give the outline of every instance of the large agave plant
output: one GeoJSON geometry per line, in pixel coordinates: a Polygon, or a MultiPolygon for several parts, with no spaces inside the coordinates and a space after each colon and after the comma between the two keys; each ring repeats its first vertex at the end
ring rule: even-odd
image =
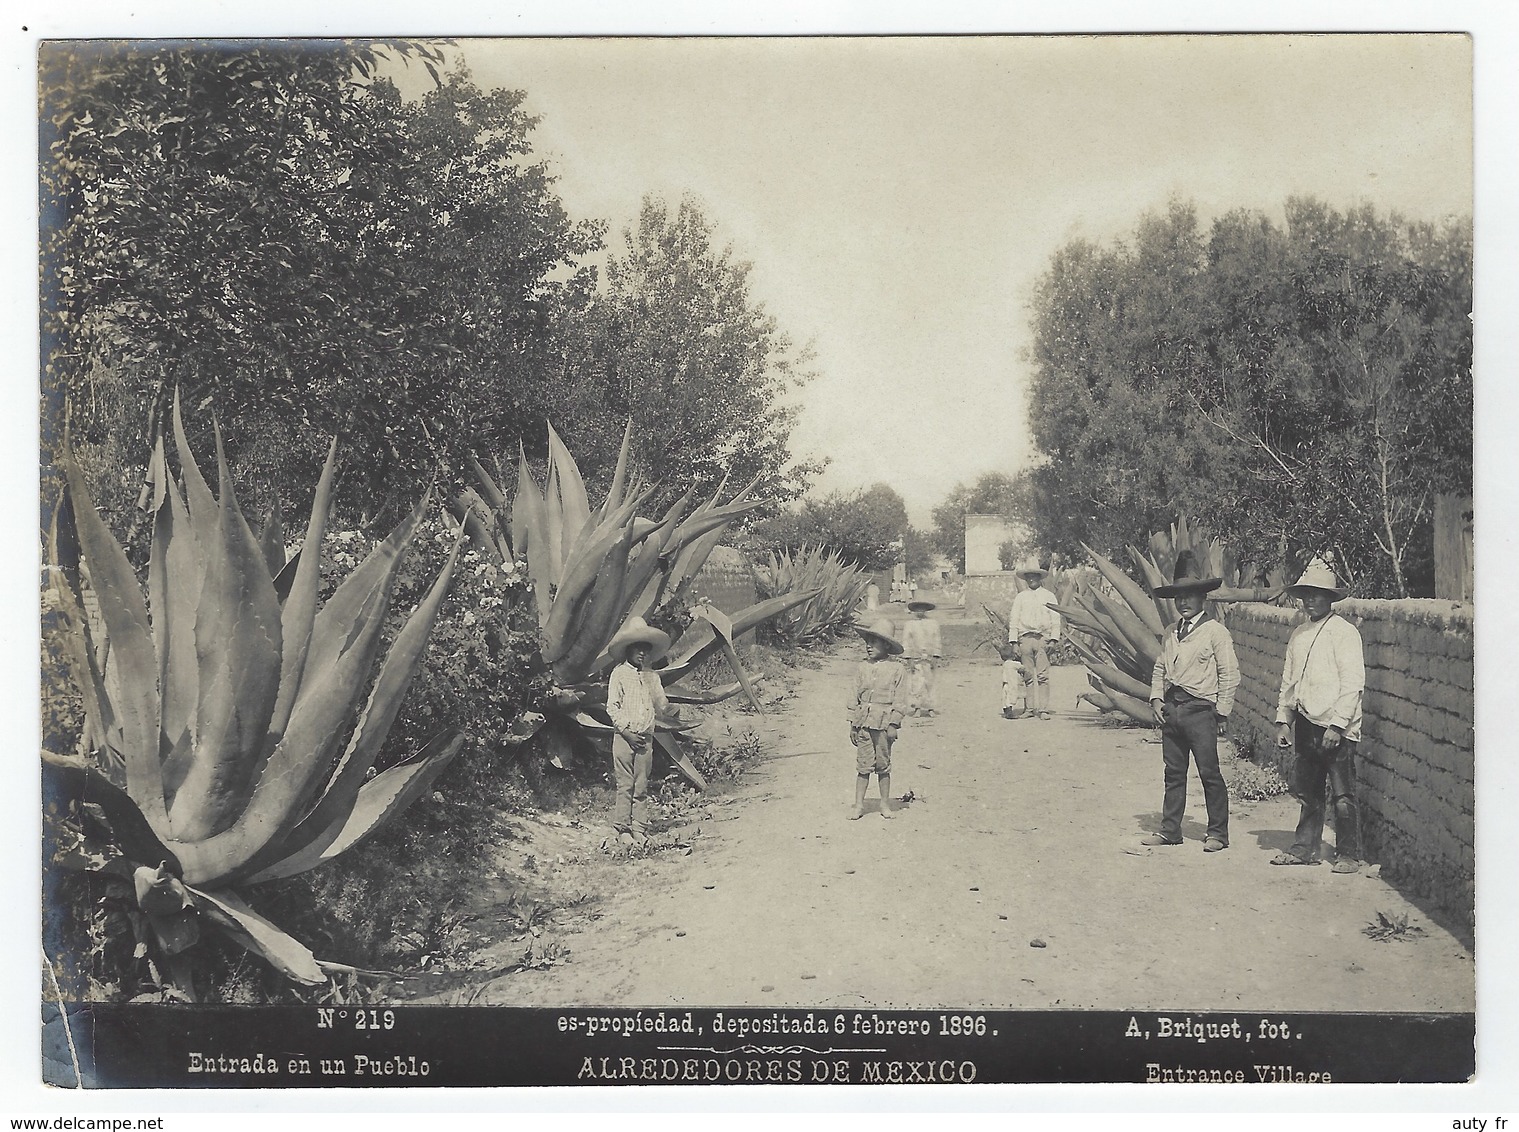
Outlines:
{"type": "Polygon", "coordinates": [[[790,551],[770,552],[768,565],[756,566],[755,575],[759,593],[768,598],[799,592],[815,591],[814,596],[773,619],[768,630],[781,640],[794,645],[809,646],[823,643],[846,631],[853,623],[855,609],[864,597],[872,577],[859,568],[842,562],[838,556],[820,547],[802,547],[794,556],[790,551]]]}
{"type": "Polygon", "coordinates": [[[1116,712],[1146,726],[1155,726],[1148,700],[1153,667],[1159,656],[1162,636],[1179,616],[1172,600],[1155,596],[1153,591],[1168,581],[1180,552],[1190,549],[1203,568],[1224,579],[1224,586],[1209,595],[1213,602],[1269,601],[1279,594],[1284,583],[1279,570],[1269,574],[1237,560],[1224,544],[1182,517],[1168,531],[1153,534],[1148,555],[1131,546],[1128,550],[1144,585],[1139,584],[1114,562],[1083,544],[1110,589],[1092,586],[1062,599],[1059,610],[1079,633],[1071,635],[1072,643],[1087,665],[1092,690],[1081,697],[1104,712],[1116,712]]]}
{"type": "MultiPolygon", "coordinates": [[[[475,486],[458,495],[451,507],[478,546],[501,562],[526,560],[541,629],[541,655],[556,684],[550,700],[512,725],[512,739],[542,743],[555,765],[564,766],[578,744],[609,741],[612,729],[605,711],[608,644],[629,619],[686,599],[696,576],[732,521],[760,505],[749,497],[753,483],[722,505],[723,484],[711,499],[691,508],[690,489],[656,520],[636,515],[655,492],[629,473],[632,422],[628,422],[608,494],[594,510],[576,461],[550,424],[548,431],[549,460],[545,486],[539,488],[520,445],[515,494],[509,504],[497,480],[477,461],[470,461],[475,486]]],[[[736,638],[766,620],[814,596],[805,591],[760,602],[730,617],[705,604],[697,604],[690,629],[678,640],[661,678],[671,686],[713,654],[724,654],[736,677],[734,684],[701,693],[671,692],[671,703],[715,703],[744,690],[758,709],[759,702],[734,648],[736,638]]],[[[675,735],[689,726],[671,718],[659,722],[655,740],[699,787],[706,784],[681,751],[675,735]]]]}
{"type": "Polygon", "coordinates": [[[371,777],[371,769],[414,675],[452,575],[459,545],[378,666],[382,629],[400,560],[424,513],[426,497],[318,609],[319,561],[336,459],[335,443],[322,470],[301,554],[287,563],[276,517],[258,540],[240,510],[217,434],[218,494],[213,494],[190,451],[176,404],[173,419],[181,476],[170,474],[161,441],[152,455],[153,529],[146,593],[122,548],[96,512],[77,466],[67,461],[65,471],[87,577],[98,604],[100,626],[92,629],[68,583],[54,570],[55,599],[73,625],[73,664],[100,761],[48,753],[44,760],[64,796],[99,806],[124,857],[133,863],[139,901],[170,953],[193,942],[196,912],[294,979],[319,984],[324,967],[308,949],[255,912],[235,890],[240,885],[288,877],[334,858],[406,807],[456,754],[463,739],[446,733],[405,761],[371,777]]]}

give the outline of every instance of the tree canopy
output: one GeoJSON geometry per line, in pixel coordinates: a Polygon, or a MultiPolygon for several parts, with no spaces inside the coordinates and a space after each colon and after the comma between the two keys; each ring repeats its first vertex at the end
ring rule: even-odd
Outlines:
{"type": "Polygon", "coordinates": [[[311,42],[299,45],[77,44],[42,51],[44,468],[52,464],[53,426],[65,421],[108,510],[128,510],[175,390],[197,428],[219,419],[235,477],[250,482],[249,500],[310,488],[331,435],[341,434],[346,461],[337,501],[356,521],[378,526],[412,503],[427,483],[459,476],[466,456],[542,452],[547,418],[595,472],[609,467],[631,416],[645,474],[710,493],[726,475],[732,491],[755,477],[771,507],[799,495],[817,466],[790,459],[791,393],[806,376],[806,352],[794,349],[751,292],[747,268],[693,202],[646,201],[637,228],[598,271],[606,224],[569,217],[532,139],[536,120],[524,111],[524,91],[480,90],[465,69],[440,72],[441,53],[427,44],[311,42]],[[411,101],[378,74],[386,57],[425,65],[435,84],[411,101]]]}
{"type": "Polygon", "coordinates": [[[1469,219],[1437,226],[1378,214],[1369,205],[1341,213],[1313,200],[1292,199],[1281,226],[1258,212],[1232,211],[1202,232],[1192,206],[1178,203],[1139,222],[1131,239],[1105,247],[1076,240],[1057,250],[1034,295],[1030,426],[1043,460],[1027,472],[1026,517],[1046,548],[1076,554],[1079,540],[1110,551],[1143,539],[1181,513],[1202,519],[1251,560],[1297,565],[1308,555],[1329,554],[1361,593],[1387,595],[1430,592],[1432,491],[1469,491],[1471,468],[1471,231],[1469,219]]]}
{"type": "Polygon", "coordinates": [[[754,527],[750,540],[754,548],[795,550],[805,546],[819,546],[838,554],[843,562],[876,572],[904,561],[911,573],[930,567],[933,561],[926,539],[909,524],[905,501],[886,483],[877,483],[859,492],[834,491],[819,498],[809,498],[754,527]]]}

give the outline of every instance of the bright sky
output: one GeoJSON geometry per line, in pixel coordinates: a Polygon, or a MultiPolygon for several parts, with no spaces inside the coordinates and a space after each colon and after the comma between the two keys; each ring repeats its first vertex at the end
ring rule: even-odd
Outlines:
{"type": "Polygon", "coordinates": [[[534,146],[557,170],[559,191],[573,215],[607,219],[617,240],[646,193],[695,196],[752,270],[754,293],[794,339],[814,345],[818,376],[805,392],[793,451],[832,458],[818,491],[890,482],[919,524],[952,486],[988,470],[1016,471],[1031,457],[1024,405],[1029,292],[1056,247],[1076,235],[1105,240],[1129,232],[1139,216],[1177,194],[1195,201],[1205,219],[1236,206],[1261,207],[1277,217],[1288,194],[1315,194],[1340,207],[1362,200],[1427,219],[1472,211],[1470,46],[1465,36],[1366,36],[691,40],[465,40],[460,49],[480,86],[525,89],[529,110],[541,117],[534,146]]]}

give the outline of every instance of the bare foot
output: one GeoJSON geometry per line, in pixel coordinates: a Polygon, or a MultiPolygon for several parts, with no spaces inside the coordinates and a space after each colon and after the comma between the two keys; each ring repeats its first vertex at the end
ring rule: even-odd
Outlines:
{"type": "Polygon", "coordinates": [[[860,820],[864,815],[864,811],[863,807],[856,807],[850,815],[850,820],[860,820]]]}

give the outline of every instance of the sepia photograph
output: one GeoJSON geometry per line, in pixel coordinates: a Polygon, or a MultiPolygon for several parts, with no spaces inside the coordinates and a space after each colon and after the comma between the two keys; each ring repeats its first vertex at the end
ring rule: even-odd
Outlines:
{"type": "Polygon", "coordinates": [[[1474,402],[1474,42],[1459,30],[1386,33],[43,39],[37,44],[41,770],[41,1080],[63,1088],[355,1089],[368,1086],[1471,1082],[1478,1070],[1474,402]]]}

